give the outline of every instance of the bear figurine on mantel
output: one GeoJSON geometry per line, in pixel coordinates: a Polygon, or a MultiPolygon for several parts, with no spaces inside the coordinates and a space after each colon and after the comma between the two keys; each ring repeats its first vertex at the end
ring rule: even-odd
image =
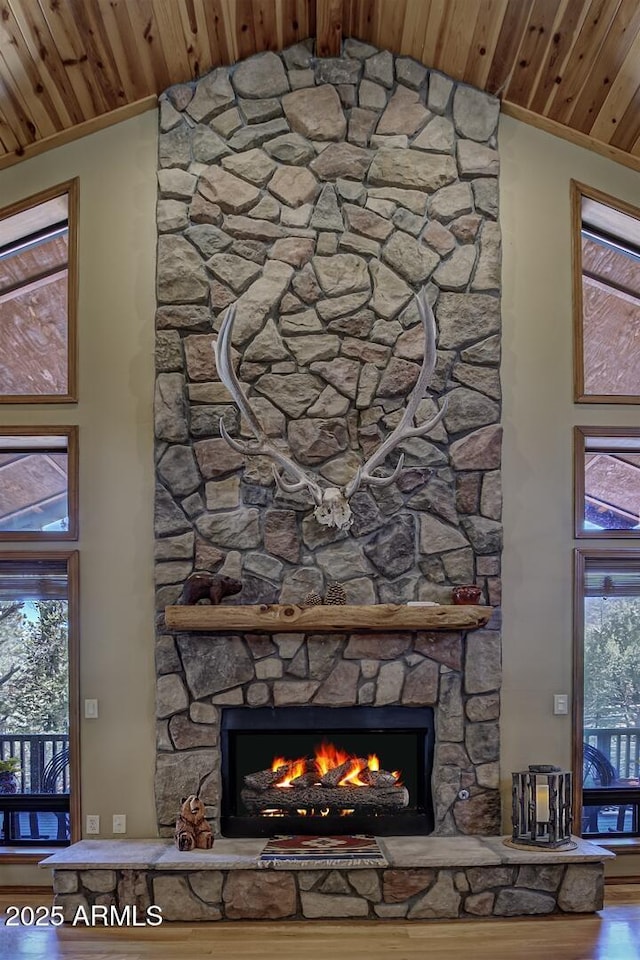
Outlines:
{"type": "Polygon", "coordinates": [[[212,604],[219,604],[224,597],[235,595],[242,590],[242,583],[237,579],[222,575],[203,572],[190,575],[184,585],[182,595],[182,603],[186,605],[194,605],[203,600],[208,600],[212,604]]]}
{"type": "Polygon", "coordinates": [[[174,838],[177,848],[182,851],[190,851],[196,849],[210,849],[213,845],[213,835],[209,824],[205,817],[205,808],[203,802],[195,795],[191,795],[182,799],[180,812],[176,822],[175,834],[174,838]]]}

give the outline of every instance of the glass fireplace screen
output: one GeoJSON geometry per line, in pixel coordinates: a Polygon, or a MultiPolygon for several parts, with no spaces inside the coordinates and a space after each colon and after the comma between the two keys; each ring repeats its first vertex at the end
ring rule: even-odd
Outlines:
{"type": "Polygon", "coordinates": [[[430,783],[433,745],[433,711],[429,708],[305,708],[230,709],[223,712],[222,729],[223,778],[222,832],[231,835],[264,835],[286,832],[325,832],[318,827],[324,823],[345,832],[428,832],[433,827],[430,783]]]}

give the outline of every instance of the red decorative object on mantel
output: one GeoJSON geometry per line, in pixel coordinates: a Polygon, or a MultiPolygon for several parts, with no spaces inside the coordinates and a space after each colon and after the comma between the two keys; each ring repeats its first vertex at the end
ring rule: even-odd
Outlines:
{"type": "Polygon", "coordinates": [[[480,587],[474,584],[468,585],[460,585],[453,588],[452,593],[452,603],[455,605],[474,605],[479,603],[481,597],[482,591],[480,587]]]}

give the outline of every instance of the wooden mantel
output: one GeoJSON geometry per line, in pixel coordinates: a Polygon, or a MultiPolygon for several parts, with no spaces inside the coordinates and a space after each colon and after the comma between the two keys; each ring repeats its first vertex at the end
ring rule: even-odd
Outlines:
{"type": "Polygon", "coordinates": [[[279,633],[284,632],[319,633],[377,631],[394,632],[405,630],[433,631],[470,630],[485,626],[494,611],[491,606],[461,605],[416,606],[387,604],[365,605],[323,605],[304,607],[292,604],[255,605],[196,605],[169,606],[165,608],[165,620],[167,628],[178,631],[227,632],[256,632],[279,633]]]}

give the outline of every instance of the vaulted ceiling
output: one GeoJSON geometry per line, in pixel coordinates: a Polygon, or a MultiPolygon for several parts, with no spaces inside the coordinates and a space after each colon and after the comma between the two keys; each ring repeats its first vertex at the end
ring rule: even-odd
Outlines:
{"type": "Polygon", "coordinates": [[[337,54],[342,39],[349,36],[420,60],[427,66],[498,95],[508,113],[640,170],[640,0],[0,0],[0,168],[154,106],[156,95],[172,84],[190,80],[221,64],[229,64],[263,50],[277,50],[309,37],[317,37],[316,52],[323,57],[337,54]]]}

